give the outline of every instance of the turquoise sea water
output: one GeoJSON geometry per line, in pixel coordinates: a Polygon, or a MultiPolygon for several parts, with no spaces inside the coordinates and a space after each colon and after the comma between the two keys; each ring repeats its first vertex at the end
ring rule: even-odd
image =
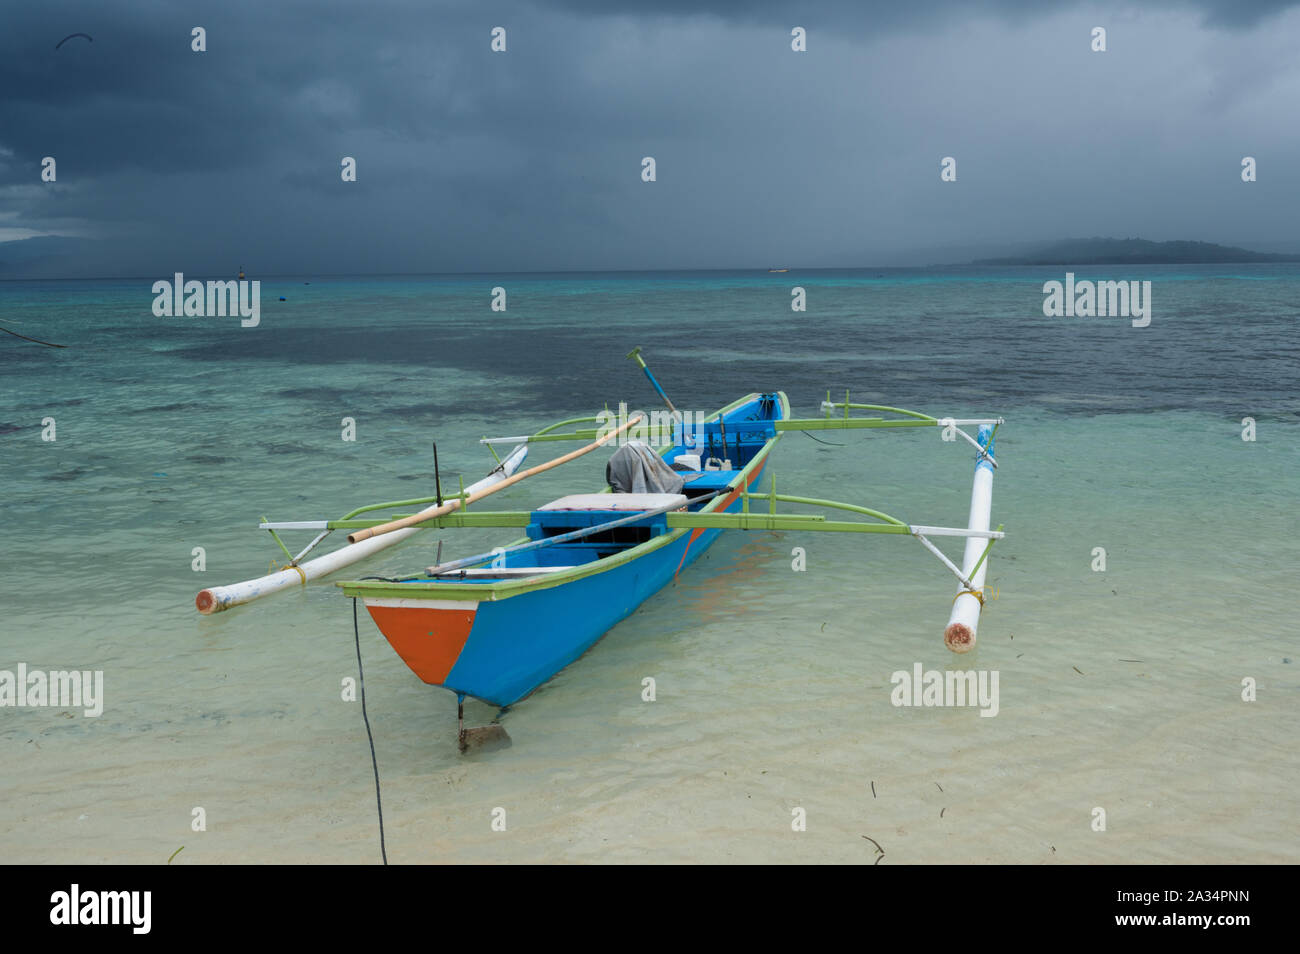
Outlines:
{"type": "MultiPolygon", "coordinates": [[[[0,326],[69,346],[59,352],[0,334],[0,434],[7,533],[0,604],[0,669],[103,669],[106,709],[98,720],[60,709],[0,709],[0,853],[7,861],[163,861],[183,844],[176,862],[378,860],[373,785],[360,706],[340,699],[341,680],[356,674],[350,604],[327,582],[207,619],[192,608],[196,590],[261,574],[279,553],[257,521],[331,518],[367,502],[432,494],[432,440],[444,473],[477,480],[492,464],[478,437],[521,433],[609,406],[655,409],[656,397],[624,354],[638,344],[678,407],[709,411],[750,390],[786,390],[799,416],[814,416],[825,394],[961,417],[1002,415],[993,517],[1010,535],[994,548],[977,652],[957,658],[940,641],[956,582],[910,539],[764,532],[723,536],[707,557],[504,719],[515,746],[466,759],[456,752],[454,696],[421,685],[362,614],[362,648],[392,861],[875,861],[874,837],[890,862],[1298,861],[1292,830],[1300,805],[1292,729],[1300,707],[1293,578],[1300,555],[1297,510],[1300,268],[1293,266],[1143,267],[1138,271],[1074,269],[1079,279],[1151,279],[1155,311],[1147,329],[1121,318],[1045,319],[1041,286],[1065,268],[263,279],[260,327],[229,318],[155,318],[151,281],[0,282],[0,326]],[[999,671],[1000,712],[892,706],[890,674],[923,667],[999,671]],[[793,286],[807,289],[808,312],[790,311],[793,286]],[[489,310],[494,286],[507,289],[506,312],[489,310]],[[807,810],[807,832],[791,831],[793,808],[807,810]],[[807,550],[807,571],[791,570],[792,548],[807,550]],[[656,678],[657,701],[641,701],[643,678],[656,678]],[[507,831],[491,830],[493,808],[506,809],[507,831]],[[356,420],[356,442],[341,440],[343,417],[356,420]],[[206,810],[207,831],[191,830],[193,808],[206,810]],[[1244,678],[1257,681],[1257,701],[1241,700],[1244,678]],[[193,548],[205,548],[206,571],[191,570],[193,548]],[[1256,441],[1242,441],[1243,417],[1255,419],[1256,441]],[[1093,831],[1094,808],[1106,809],[1106,832],[1093,831]],[[1106,571],[1093,571],[1095,547],[1106,548],[1106,571]]],[[[965,523],[972,454],[928,431],[787,434],[772,457],[778,490],[863,503],[920,524],[965,523]]],[[[605,455],[595,454],[500,494],[493,508],[523,508],[601,485],[605,455]]],[[[434,532],[336,577],[410,572],[431,562],[434,532]]],[[[442,533],[446,557],[477,552],[503,539],[489,530],[442,533]]],[[[542,444],[530,464],[561,450],[542,444]]],[[[471,702],[475,722],[494,711],[471,702]]]]}

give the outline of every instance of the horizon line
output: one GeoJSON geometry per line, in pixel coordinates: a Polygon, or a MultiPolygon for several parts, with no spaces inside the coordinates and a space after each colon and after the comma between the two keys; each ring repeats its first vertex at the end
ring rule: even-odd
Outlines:
{"type": "MultiPolygon", "coordinates": [[[[551,276],[597,274],[633,274],[714,273],[779,275],[797,272],[835,272],[880,270],[901,271],[915,271],[950,268],[999,269],[1032,268],[1036,269],[1089,268],[1110,266],[1183,267],[1202,265],[1300,265],[1300,254],[1291,261],[1235,261],[1157,262],[1115,261],[1111,262],[1049,263],[994,264],[970,262],[911,265],[807,266],[782,266],[783,271],[775,272],[771,268],[750,267],[716,268],[586,269],[475,271],[457,272],[351,272],[329,273],[295,272],[269,273],[244,279],[248,281],[295,278],[330,279],[361,278],[457,278],[510,275],[529,276],[551,276]]],[[[159,281],[158,273],[147,275],[108,275],[68,277],[0,277],[0,282],[77,281],[159,281]]],[[[195,280],[217,278],[228,281],[239,281],[222,273],[208,273],[194,272],[195,280]]]]}

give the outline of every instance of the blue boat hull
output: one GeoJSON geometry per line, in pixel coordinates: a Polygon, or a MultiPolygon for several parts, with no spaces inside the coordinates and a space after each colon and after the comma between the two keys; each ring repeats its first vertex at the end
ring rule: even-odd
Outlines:
{"type": "MultiPolygon", "coordinates": [[[[343,584],[346,593],[361,597],[377,625],[411,669],[425,682],[504,707],[518,701],[582,655],[606,633],[706,552],[722,531],[704,528],[668,530],[662,515],[655,526],[645,525],[646,542],[610,551],[607,542],[601,555],[591,554],[572,567],[555,564],[529,580],[511,585],[451,583],[437,579],[388,584],[343,584]]],[[[770,422],[790,416],[784,394],[750,396],[729,407],[724,416],[729,437],[722,456],[729,456],[732,443],[742,469],[701,473],[690,486],[721,490],[717,499],[692,505],[714,512],[733,512],[742,509],[741,491],[756,489],[766,469],[768,455],[779,438],[770,422]],[[745,449],[741,450],[741,434],[748,431],[745,449]]],[[[548,549],[549,559],[565,557],[559,546],[548,549]]],[[[533,514],[537,518],[557,519],[557,514],[533,514]]]]}
{"type": "MultiPolygon", "coordinates": [[[[480,603],[469,639],[443,686],[503,706],[520,699],[577,659],[613,627],[668,584],[682,570],[701,557],[723,530],[685,532],[678,540],[618,567],[553,588],[532,592],[503,601],[480,603]]],[[[737,511],[742,505],[738,498],[725,509],[737,511]]],[[[751,481],[756,485],[765,468],[760,468],[751,481]]]]}

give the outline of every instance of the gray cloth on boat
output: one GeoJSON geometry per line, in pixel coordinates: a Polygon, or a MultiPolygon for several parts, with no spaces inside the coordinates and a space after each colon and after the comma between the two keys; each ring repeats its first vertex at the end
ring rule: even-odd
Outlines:
{"type": "Polygon", "coordinates": [[[607,482],[615,493],[657,493],[680,494],[684,485],[683,476],[671,468],[656,451],[643,442],[631,441],[616,450],[607,464],[606,471],[607,482]]]}

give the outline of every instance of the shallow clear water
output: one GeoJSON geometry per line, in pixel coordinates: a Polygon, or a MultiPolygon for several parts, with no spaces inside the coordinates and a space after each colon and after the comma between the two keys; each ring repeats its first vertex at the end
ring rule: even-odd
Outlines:
{"type": "MultiPolygon", "coordinates": [[[[0,335],[0,442],[7,532],[0,616],[0,669],[103,669],[107,706],[98,720],[55,708],[0,708],[0,856],[12,861],[162,861],[184,844],[176,862],[378,860],[374,791],[360,706],[341,700],[341,680],[356,674],[350,604],[327,582],[207,619],[193,611],[196,590],[260,574],[280,553],[256,522],[334,517],[364,503],[432,494],[432,440],[445,474],[478,479],[492,464],[478,437],[520,433],[619,403],[654,410],[657,398],[624,354],[638,344],[678,407],[709,411],[750,390],[785,389],[800,416],[814,416],[825,394],[961,416],[1003,415],[993,511],[1010,536],[994,548],[977,651],[957,658],[940,641],[956,582],[910,539],[770,532],[724,535],[703,560],[505,718],[514,747],[464,758],[455,751],[455,697],[420,684],[361,613],[367,698],[381,773],[389,856],[394,861],[874,861],[877,840],[889,862],[1295,861],[1299,778],[1292,733],[1300,702],[1292,575],[1300,558],[1296,500],[1300,268],[1234,265],[1078,276],[1153,279],[1153,320],[1043,318],[1041,285],[1063,269],[265,279],[261,321],[154,318],[149,281],[0,282],[0,326],[70,346],[59,352],[0,335]],[[999,671],[1000,712],[892,706],[890,675],[921,662],[925,668],[999,671]],[[808,312],[790,312],[793,285],[808,289],[808,312]],[[507,288],[508,311],[489,311],[491,288],[507,288]],[[807,832],[791,831],[792,808],[807,810],[807,832]],[[1258,681],[1258,701],[1241,701],[1245,677],[1258,681]],[[806,548],[807,571],[792,571],[792,548],[806,548]],[[641,701],[643,678],[657,680],[657,701],[641,701]],[[206,548],[206,572],[191,570],[193,547],[206,548]],[[342,418],[356,419],[356,442],[341,440],[342,418]],[[207,831],[191,831],[194,807],[206,809],[207,831]],[[1257,441],[1240,439],[1245,416],[1256,419],[1257,441]],[[41,440],[44,417],[55,418],[57,441],[41,440]],[[1094,547],[1107,550],[1106,571],[1092,570],[1094,547]],[[490,828],[496,807],[506,809],[507,831],[490,828]],[[1106,809],[1107,831],[1092,830],[1095,807],[1106,809]]],[[[927,430],[785,436],[772,457],[778,490],[864,503],[916,523],[965,523],[972,454],[927,430]]],[[[595,454],[500,494],[494,509],[521,509],[601,484],[605,455],[595,454]]],[[[411,572],[431,562],[433,532],[335,577],[411,572]]],[[[512,531],[444,532],[446,557],[484,550],[512,531]]],[[[472,701],[466,711],[478,723],[494,712],[472,701]]],[[[561,450],[542,444],[530,464],[561,450]]]]}

